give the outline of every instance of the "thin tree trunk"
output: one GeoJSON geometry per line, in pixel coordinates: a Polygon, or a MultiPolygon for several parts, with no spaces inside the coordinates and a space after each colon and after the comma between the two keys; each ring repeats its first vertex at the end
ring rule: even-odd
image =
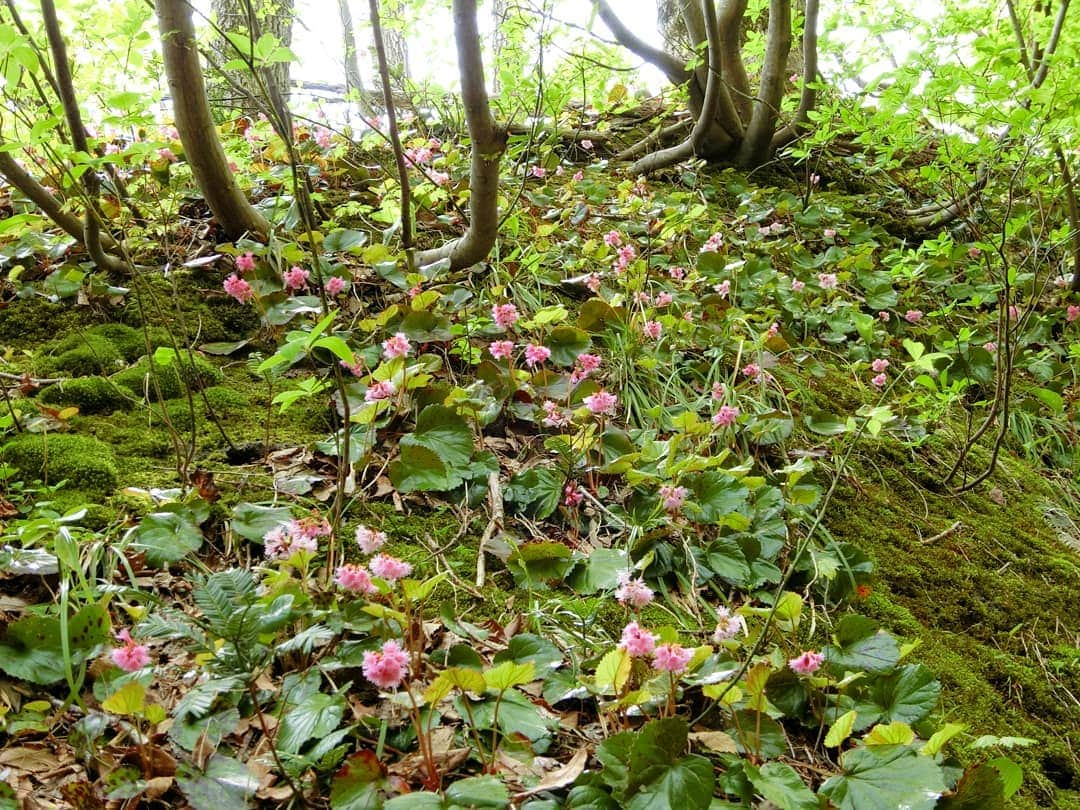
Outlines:
{"type": "Polygon", "coordinates": [[[155,0],[161,38],[164,65],[172,98],[174,121],[196,182],[212,212],[230,238],[238,238],[248,233],[265,238],[269,233],[269,223],[250,204],[239,188],[231,171],[212,119],[204,85],[192,18],[192,9],[187,0],[155,0]]]}
{"type": "MultiPolygon", "coordinates": [[[[56,86],[70,133],[73,147],[89,159],[90,151],[73,82],[64,39],[61,32],[53,0],[41,0],[41,9],[46,33],[53,59],[56,86]]],[[[125,262],[106,253],[102,246],[101,231],[96,209],[100,188],[100,181],[95,169],[89,166],[81,177],[86,196],[86,209],[83,227],[83,242],[91,257],[101,269],[113,271],[124,271],[128,269],[125,262]]]]}
{"type": "Polygon", "coordinates": [[[453,0],[454,35],[456,44],[463,105],[471,142],[470,196],[469,210],[471,220],[466,235],[441,247],[418,254],[417,263],[423,266],[449,257],[452,269],[468,268],[487,257],[498,235],[498,195],[501,157],[506,148],[506,133],[497,128],[491,112],[485,83],[480,37],[477,25],[477,0],[453,0]]]}
{"type": "MultiPolygon", "coordinates": [[[[222,33],[235,33],[255,40],[263,33],[273,34],[285,47],[291,46],[294,11],[294,0],[211,0],[214,23],[222,33]],[[255,14],[254,26],[249,10],[255,14]]],[[[247,69],[228,72],[230,81],[244,89],[245,93],[236,93],[228,82],[216,81],[209,83],[211,106],[215,113],[222,114],[228,110],[237,110],[245,115],[254,116],[258,111],[251,98],[261,93],[259,82],[247,69]]],[[[288,99],[290,90],[290,62],[276,62],[261,69],[263,81],[273,85],[282,99],[288,99]]],[[[219,65],[239,57],[236,47],[226,37],[218,35],[212,44],[219,65]]]]}
{"type": "Polygon", "coordinates": [[[344,59],[346,83],[346,92],[349,96],[355,91],[362,99],[364,90],[362,76],[359,65],[354,26],[349,0],[338,0],[339,14],[343,31],[344,59]]]}
{"type": "Polygon", "coordinates": [[[760,80],[758,93],[753,105],[752,116],[736,159],[737,164],[744,167],[759,166],[770,157],[770,149],[779,115],[779,109],[784,92],[785,70],[792,40],[790,0],[771,0],[770,5],[765,58],[760,80]]]}
{"type": "MultiPolygon", "coordinates": [[[[402,29],[404,8],[401,0],[382,0],[382,9],[381,16],[384,23],[390,22],[382,26],[382,41],[385,49],[387,62],[392,84],[399,88],[404,85],[409,76],[408,55],[408,44],[402,29]]],[[[375,97],[384,96],[381,77],[376,76],[375,97]]],[[[379,58],[372,48],[373,62],[379,58]]]]}

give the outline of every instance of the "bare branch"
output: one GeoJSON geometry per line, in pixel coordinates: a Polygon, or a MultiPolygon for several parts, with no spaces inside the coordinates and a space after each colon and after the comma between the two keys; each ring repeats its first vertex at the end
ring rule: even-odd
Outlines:
{"type": "Polygon", "coordinates": [[[1032,87],[1037,89],[1045,80],[1049,67],[1049,62],[1058,45],[1069,5],[1071,0],[1062,0],[1049,40],[1045,49],[1038,58],[1036,73],[1032,81],[1032,87]]]}
{"type": "MultiPolygon", "coordinates": [[[[53,0],[41,0],[42,16],[54,64],[56,86],[69,128],[73,147],[89,159],[90,153],[86,134],[76,96],[64,39],[59,24],[53,0]]],[[[95,208],[100,189],[100,182],[95,168],[91,166],[82,175],[82,182],[87,198],[82,240],[91,257],[100,268],[116,272],[126,272],[128,268],[125,262],[105,252],[102,246],[100,225],[95,208]]]]}
{"type": "Polygon", "coordinates": [[[612,9],[606,0],[592,0],[601,19],[613,33],[619,43],[642,59],[662,70],[670,81],[675,84],[682,84],[689,80],[691,74],[677,58],[660,49],[653,47],[639,38],[626,26],[612,9]]]}
{"type": "Polygon", "coordinates": [[[702,145],[709,130],[714,124],[720,104],[721,72],[722,67],[719,34],[713,0],[701,0],[701,4],[707,37],[708,73],[706,89],[702,107],[688,138],[676,146],[647,155],[635,162],[629,169],[631,174],[639,174],[651,172],[674,164],[700,153],[702,145]]]}
{"type": "Polygon", "coordinates": [[[458,63],[463,105],[471,142],[470,194],[470,225],[465,235],[439,248],[421,252],[417,257],[417,264],[426,265],[449,257],[453,269],[467,267],[482,261],[493,247],[498,231],[498,194],[501,157],[506,147],[506,134],[496,127],[491,111],[485,83],[480,37],[477,24],[477,0],[453,0],[454,35],[458,54],[458,63]]]}

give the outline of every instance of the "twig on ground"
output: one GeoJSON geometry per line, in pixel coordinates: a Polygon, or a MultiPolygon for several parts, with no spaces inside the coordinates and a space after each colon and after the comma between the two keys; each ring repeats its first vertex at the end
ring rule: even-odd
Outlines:
{"type": "Polygon", "coordinates": [[[486,578],[485,549],[487,543],[499,532],[503,532],[504,514],[503,501],[498,471],[493,471],[488,478],[488,493],[491,512],[491,517],[481,537],[478,548],[477,569],[475,582],[477,587],[483,588],[486,578]]]}
{"type": "Polygon", "coordinates": [[[928,538],[923,539],[919,542],[923,545],[929,545],[946,538],[956,533],[962,529],[963,525],[961,521],[956,521],[946,529],[928,538]]]}

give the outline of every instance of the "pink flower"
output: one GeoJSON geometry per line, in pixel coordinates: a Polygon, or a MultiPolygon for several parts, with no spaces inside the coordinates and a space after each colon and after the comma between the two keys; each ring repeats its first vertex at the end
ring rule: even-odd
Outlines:
{"type": "Polygon", "coordinates": [[[685,501],[688,491],[686,487],[678,486],[665,485],[660,487],[659,493],[665,510],[672,513],[681,509],[685,501]]]}
{"type": "Polygon", "coordinates": [[[635,578],[628,572],[623,571],[618,578],[618,586],[614,593],[615,597],[620,603],[636,609],[640,609],[650,603],[653,599],[653,591],[640,578],[635,578]]]}
{"type": "Polygon", "coordinates": [[[745,377],[757,379],[761,374],[761,367],[755,363],[750,363],[743,368],[741,372],[745,377]]]}
{"type": "Polygon", "coordinates": [[[520,315],[515,305],[511,303],[495,305],[492,308],[492,316],[496,324],[503,329],[508,329],[514,325],[520,317],[520,315]]]}
{"type": "Polygon", "coordinates": [[[580,370],[583,377],[587,376],[598,369],[602,363],[601,358],[597,355],[586,353],[582,353],[576,358],[575,365],[575,369],[580,370]]]}
{"type": "Polygon", "coordinates": [[[392,640],[383,643],[381,651],[368,651],[364,653],[362,668],[364,676],[375,685],[382,689],[396,688],[408,673],[409,663],[409,656],[401,647],[398,642],[392,640]]]}
{"type": "Polygon", "coordinates": [[[648,631],[641,628],[637,622],[630,622],[623,629],[620,642],[618,646],[626,652],[630,657],[643,657],[651,655],[655,651],[657,637],[648,631]]]}
{"type": "Polygon", "coordinates": [[[558,165],[555,172],[556,176],[561,177],[565,174],[565,170],[563,166],[558,165]]]}
{"type": "Polygon", "coordinates": [[[672,279],[679,280],[684,280],[686,273],[685,268],[677,266],[676,267],[672,267],[668,270],[668,274],[672,279]]]}
{"type": "Polygon", "coordinates": [[[813,651],[806,651],[796,658],[789,660],[789,667],[795,672],[800,675],[811,675],[817,671],[824,661],[824,655],[813,651]]]}
{"type": "Polygon", "coordinates": [[[397,393],[396,387],[391,380],[374,382],[365,393],[365,402],[369,403],[373,403],[394,397],[397,393]]]}
{"type": "Polygon", "coordinates": [[[726,395],[726,388],[724,384],[718,381],[713,383],[711,391],[711,398],[714,400],[719,401],[724,399],[726,395]]]}
{"type": "Polygon", "coordinates": [[[494,341],[490,343],[488,348],[492,357],[498,360],[508,360],[512,358],[515,347],[514,341],[504,340],[506,341],[494,341]]]}
{"type": "Polygon", "coordinates": [[[157,153],[160,160],[161,159],[170,162],[176,162],[178,159],[174,152],[166,147],[164,148],[160,148],[157,153]]]}
{"type": "Polygon", "coordinates": [[[364,364],[362,359],[350,363],[345,360],[340,360],[339,362],[342,367],[348,369],[353,376],[358,377],[364,375],[364,364]]]}
{"type": "Polygon", "coordinates": [[[577,182],[582,181],[584,176],[583,171],[579,170],[572,177],[572,181],[577,182]]]}
{"type": "Polygon", "coordinates": [[[890,312],[883,310],[878,313],[879,319],[883,322],[889,322],[890,318],[890,312]]]}
{"type": "Polygon", "coordinates": [[[286,529],[295,537],[307,540],[313,540],[319,537],[331,535],[332,531],[330,523],[324,518],[316,516],[311,516],[290,521],[286,529]]]}
{"type": "Polygon", "coordinates": [[[919,310],[909,310],[905,313],[904,318],[910,323],[916,323],[920,321],[923,316],[923,312],[919,310]]]}
{"type": "Polygon", "coordinates": [[[552,427],[563,427],[570,424],[571,419],[553,400],[545,400],[542,404],[545,415],[542,421],[544,425],[552,427]]]}
{"type": "Polygon", "coordinates": [[[372,558],[369,564],[370,570],[377,576],[389,582],[394,582],[411,574],[412,570],[411,564],[384,553],[382,553],[372,558]]]}
{"type": "Polygon", "coordinates": [[[684,672],[693,655],[693,650],[685,648],[677,644],[664,644],[657,647],[653,653],[653,665],[656,670],[669,672],[675,675],[684,672]]]}
{"type": "Polygon", "coordinates": [[[594,295],[599,292],[601,284],[601,278],[599,274],[593,273],[586,278],[584,284],[594,295]]]}
{"type": "Polygon", "coordinates": [[[429,171],[429,177],[434,184],[441,187],[448,185],[450,182],[450,175],[447,173],[435,170],[429,171]]]}
{"type": "Polygon", "coordinates": [[[712,637],[713,641],[718,644],[735,637],[741,631],[746,633],[746,625],[743,617],[736,614],[732,614],[728,607],[721,607],[717,608],[717,615],[718,623],[712,637]]]}
{"type": "Polygon", "coordinates": [[[872,361],[871,366],[873,372],[878,373],[884,372],[889,367],[890,363],[887,359],[878,358],[872,361]]]}
{"type": "Polygon", "coordinates": [[[235,264],[236,270],[241,274],[251,271],[255,268],[255,262],[253,253],[249,252],[235,258],[235,264]]]}
{"type": "Polygon", "coordinates": [[[594,146],[593,142],[589,139],[583,139],[580,146],[586,150],[593,150],[594,146]]]}
{"type": "Polygon", "coordinates": [[[608,246],[616,248],[620,247],[622,244],[622,238],[620,233],[615,230],[611,230],[604,235],[603,240],[608,246]]]}
{"type": "Polygon", "coordinates": [[[335,573],[335,582],[341,587],[350,592],[369,594],[374,593],[378,590],[373,583],[369,572],[362,566],[350,563],[340,566],[335,573]]]}
{"type": "Polygon", "coordinates": [[[884,373],[880,373],[872,378],[871,381],[872,384],[877,387],[883,387],[887,382],[887,375],[884,373]]]}
{"type": "Polygon", "coordinates": [[[773,322],[770,326],[766,333],[767,338],[772,338],[776,336],[780,331],[780,327],[777,322],[773,322]]]}
{"type": "Polygon", "coordinates": [[[329,149],[332,142],[331,131],[321,127],[315,131],[315,140],[318,146],[324,149],[329,149]]]}
{"type": "Polygon", "coordinates": [[[656,307],[661,308],[665,307],[671,304],[673,300],[673,296],[669,293],[665,292],[661,292],[656,295],[655,302],[656,307]]]}
{"type": "Polygon", "coordinates": [[[327,294],[332,297],[335,297],[346,291],[349,286],[348,282],[340,276],[330,276],[326,281],[324,286],[327,294]]]}
{"type": "Polygon", "coordinates": [[[636,256],[636,250],[633,245],[625,245],[617,249],[618,258],[616,264],[616,271],[623,271],[636,256]]]}
{"type": "Polygon", "coordinates": [[[296,553],[303,552],[314,553],[318,550],[317,534],[304,528],[300,521],[291,521],[285,526],[280,526],[271,530],[264,535],[264,554],[269,560],[286,561],[296,553]]]}
{"type": "Polygon", "coordinates": [[[739,417],[740,413],[739,409],[736,407],[725,405],[724,404],[712,418],[713,424],[718,427],[725,427],[733,425],[739,417]]]}
{"type": "Polygon", "coordinates": [[[404,333],[398,332],[393,336],[382,342],[383,354],[387,360],[403,357],[409,354],[411,347],[410,341],[404,333]]]}
{"type": "Polygon", "coordinates": [[[109,657],[115,665],[126,672],[134,672],[146,666],[150,660],[148,648],[144,645],[137,644],[131,637],[129,632],[125,627],[115,635],[119,641],[123,642],[123,646],[112,650],[109,657]]]}
{"type": "Polygon", "coordinates": [[[287,289],[292,290],[298,290],[307,286],[309,275],[310,272],[298,266],[292,266],[284,275],[284,283],[287,289]]]}
{"type": "Polygon", "coordinates": [[[618,400],[616,396],[601,389],[594,394],[584,397],[583,401],[586,407],[595,415],[614,415],[618,404],[618,400]]]}
{"type": "Polygon", "coordinates": [[[823,290],[829,290],[837,288],[837,278],[836,274],[830,273],[820,273],[818,276],[819,283],[823,290]]]}
{"type": "Polygon", "coordinates": [[[547,361],[551,356],[551,350],[544,346],[529,343],[525,349],[525,359],[526,365],[532,368],[547,361]]]}
{"type": "Polygon", "coordinates": [[[531,175],[536,178],[542,179],[546,177],[547,171],[544,167],[538,165],[531,168],[531,175]]]}
{"type": "Polygon", "coordinates": [[[700,250],[701,253],[706,253],[710,252],[715,253],[719,251],[723,244],[723,237],[721,233],[717,232],[711,235],[702,246],[700,250]]]}
{"type": "Polygon", "coordinates": [[[649,320],[644,323],[642,329],[644,335],[653,340],[658,340],[661,336],[663,327],[659,321],[649,320]]]}
{"type": "Polygon", "coordinates": [[[361,524],[356,530],[355,538],[362,552],[366,554],[372,554],[382,548],[387,540],[387,536],[385,532],[377,531],[371,529],[361,524]]]}
{"type": "Polygon", "coordinates": [[[984,349],[991,354],[996,353],[998,347],[996,343],[992,341],[990,341],[982,345],[984,349]]]}
{"type": "Polygon", "coordinates": [[[1076,305],[1068,305],[1066,312],[1066,318],[1067,322],[1073,322],[1080,318],[1080,306],[1076,305]]]}
{"type": "Polygon", "coordinates": [[[973,259],[977,259],[981,255],[981,251],[978,247],[972,246],[967,251],[969,257],[973,259]]]}
{"type": "Polygon", "coordinates": [[[730,292],[731,283],[730,280],[725,280],[713,286],[713,290],[723,298],[727,298],[730,292]]]}
{"type": "Polygon", "coordinates": [[[234,274],[226,278],[223,284],[224,291],[242,304],[251,301],[254,297],[255,293],[251,285],[245,280],[234,274]]]}
{"type": "Polygon", "coordinates": [[[835,229],[830,228],[826,228],[823,232],[823,236],[828,239],[835,238],[836,234],[835,229]]]}
{"type": "Polygon", "coordinates": [[[585,497],[575,481],[568,481],[565,485],[563,491],[563,503],[566,508],[575,508],[583,502],[585,497]]]}
{"type": "Polygon", "coordinates": [[[801,292],[805,287],[805,282],[798,279],[792,279],[792,290],[795,292],[801,292]]]}

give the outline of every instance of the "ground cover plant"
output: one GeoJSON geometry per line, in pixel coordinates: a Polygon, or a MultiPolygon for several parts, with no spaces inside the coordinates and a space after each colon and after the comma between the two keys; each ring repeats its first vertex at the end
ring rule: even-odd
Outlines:
{"type": "MultiPolygon", "coordinates": [[[[100,15],[93,61],[67,56],[87,3],[42,1],[0,9],[6,111],[0,122],[0,296],[0,807],[663,808],[968,808],[1080,806],[1080,631],[1073,604],[1080,582],[1077,379],[1080,333],[1074,188],[1077,111],[1066,90],[1077,75],[1067,7],[955,6],[872,94],[843,93],[819,73],[818,4],[703,4],[668,13],[665,49],[650,48],[619,21],[614,4],[595,3],[614,40],[586,46],[556,6],[502,8],[498,47],[482,47],[474,2],[448,3],[461,69],[458,95],[411,80],[380,46],[418,23],[422,4],[371,2],[379,92],[353,94],[361,116],[348,125],[285,103],[280,67],[293,61],[273,5],[240,4],[241,31],[220,30],[184,2],[120,3],[100,15]],[[657,65],[682,89],[659,98],[635,98],[626,51],[657,65]],[[117,81],[165,75],[172,90],[167,118],[117,81]],[[206,102],[197,38],[215,43],[202,62],[235,100],[206,102]],[[941,42],[961,42],[948,79],[937,73],[941,42]]],[[[821,52],[856,77],[872,55],[836,41],[821,52]]],[[[914,22],[857,20],[849,9],[828,20],[884,35],[914,22]]]]}

